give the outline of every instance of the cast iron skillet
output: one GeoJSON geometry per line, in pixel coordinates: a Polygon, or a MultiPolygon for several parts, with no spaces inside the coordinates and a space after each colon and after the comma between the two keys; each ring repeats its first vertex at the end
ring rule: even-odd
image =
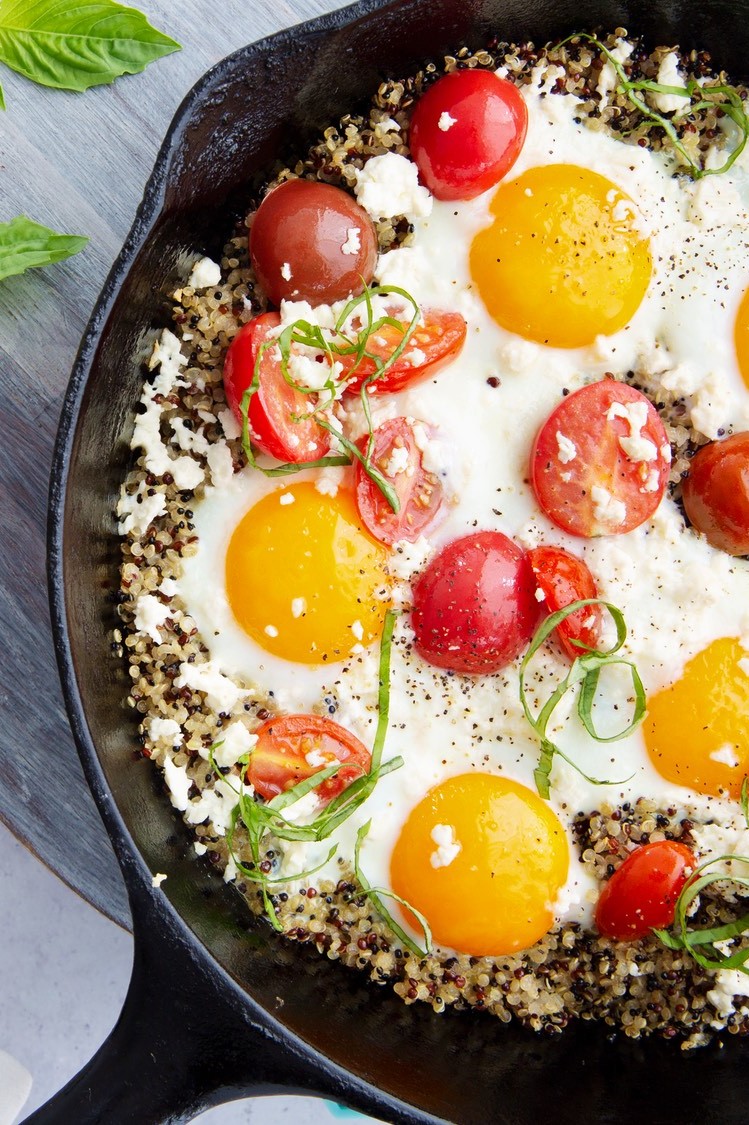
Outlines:
{"type": "Polygon", "coordinates": [[[705,47],[737,75],[749,53],[749,0],[639,0],[631,5],[606,0],[484,0],[369,0],[239,51],[215,67],[188,96],[170,129],[133,227],[95,309],[74,368],[63,411],[51,488],[49,571],[57,652],[70,720],[88,778],[117,853],[129,891],[135,937],[134,973],[124,1009],[110,1038],[84,1070],[29,1121],[71,1125],[186,1121],[207,1106],[240,1096],[292,1089],[324,1094],[393,1122],[525,1123],[547,1121],[740,1123],[749,1118],[749,1055],[737,1041],[686,1055],[672,1044],[614,1039],[604,1026],[581,1025],[558,1037],[541,1037],[476,1015],[449,1012],[438,1018],[422,1004],[407,1009],[387,988],[378,988],[307,949],[278,940],[263,920],[250,919],[238,895],[189,857],[188,835],[176,821],[149,764],[137,755],[133,715],[124,707],[126,673],[110,651],[110,632],[117,622],[106,592],[116,588],[118,551],[112,514],[118,487],[126,469],[131,416],[155,330],[168,321],[161,302],[197,250],[216,256],[249,184],[285,145],[304,145],[318,128],[364,99],[385,73],[406,74],[422,59],[466,41],[479,46],[489,38],[543,40],[581,28],[625,26],[650,41],[705,47]],[[161,890],[151,888],[151,872],[169,874],[161,890]]]}

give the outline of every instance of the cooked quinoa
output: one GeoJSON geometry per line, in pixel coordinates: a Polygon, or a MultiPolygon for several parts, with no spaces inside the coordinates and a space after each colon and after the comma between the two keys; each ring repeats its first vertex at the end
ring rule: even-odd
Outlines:
{"type": "MultiPolygon", "coordinates": [[[[537,1031],[558,1033],[573,1019],[598,1019],[634,1038],[654,1032],[693,1047],[718,1028],[742,1035],[749,1031],[749,1008],[723,1016],[709,997],[715,977],[683,954],[666,949],[655,937],[621,944],[569,924],[557,926],[528,951],[499,958],[433,955],[420,959],[402,946],[357,886],[349,863],[341,858],[339,883],[291,883],[271,899],[279,923],[288,939],[315,944],[321,954],[367,973],[373,982],[391,987],[407,1003],[424,999],[439,1013],[447,1007],[484,1009],[508,1023],[513,1017],[537,1031]]],[[[141,455],[127,478],[119,511],[125,514],[117,649],[128,663],[131,686],[128,703],[137,713],[142,751],[161,766],[179,730],[179,744],[170,762],[187,770],[192,803],[220,783],[220,773],[238,783],[240,767],[212,767],[209,752],[231,720],[242,718],[250,732],[275,712],[272,698],[250,682],[238,684],[250,691],[220,714],[208,705],[205,692],[180,682],[180,665],[207,662],[208,650],[168,581],[179,578],[182,560],[197,550],[192,508],[203,489],[180,488],[169,471],[159,478],[147,471],[141,455]],[[159,628],[136,625],[136,603],[143,594],[154,595],[159,628]]],[[[416,97],[445,70],[501,67],[521,86],[543,59],[563,66],[566,72],[548,96],[569,91],[583,99],[579,109],[589,128],[618,134],[625,143],[658,149],[671,143],[661,129],[649,127],[627,99],[615,92],[602,99],[597,84],[604,60],[589,42],[579,40],[549,49],[493,43],[473,55],[467,48],[406,78],[384,81],[364,113],[344,115],[293,167],[274,168],[268,186],[299,175],[353,188],[357,171],[370,157],[390,151],[407,155],[410,111],[416,97]]],[[[163,405],[170,422],[177,420],[182,439],[172,449],[190,449],[199,465],[206,465],[206,448],[224,436],[219,417],[226,410],[221,370],[227,347],[240,328],[266,307],[249,262],[247,226],[235,230],[224,248],[218,285],[197,291],[187,284],[174,293],[173,326],[187,360],[180,385],[163,405]]],[[[621,863],[633,844],[672,838],[689,844],[692,822],[678,818],[676,811],[641,798],[634,806],[609,807],[576,816],[574,827],[579,861],[603,883],[621,863]]],[[[692,427],[686,401],[662,391],[655,378],[633,370],[624,377],[650,396],[664,420],[674,453],[670,485],[675,492],[693,451],[707,439],[692,427]]],[[[258,885],[242,879],[229,855],[225,834],[209,820],[191,825],[197,854],[233,881],[253,912],[265,909],[258,885]]],[[[718,130],[718,108],[695,121],[687,115],[678,124],[681,141],[695,158],[712,144],[718,130]]],[[[701,895],[696,923],[715,925],[736,916],[714,885],[701,895]]],[[[625,68],[634,77],[655,78],[668,46],[649,53],[638,43],[625,68]]],[[[405,218],[377,223],[380,251],[408,243],[413,230],[405,218]]],[[[680,60],[685,74],[712,85],[726,80],[713,72],[706,52],[692,52],[680,60]]],[[[240,439],[228,440],[235,471],[245,463],[240,439]]],[[[251,862],[239,828],[234,843],[239,858],[251,862]]],[[[279,850],[271,848],[264,859],[268,873],[276,870],[279,850]]],[[[626,34],[620,29],[606,41],[610,47],[626,34]]]]}

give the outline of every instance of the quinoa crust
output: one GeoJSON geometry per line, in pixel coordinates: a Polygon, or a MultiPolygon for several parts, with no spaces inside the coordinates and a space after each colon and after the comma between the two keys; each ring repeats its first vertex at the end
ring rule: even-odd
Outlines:
{"type": "MultiPolygon", "coordinates": [[[[652,1033],[681,1040],[684,1047],[702,1044],[717,1026],[736,1036],[749,1033],[749,1014],[718,1015],[707,997],[715,977],[679,951],[668,950],[654,937],[621,944],[569,924],[556,927],[528,951],[501,958],[429,955],[421,960],[405,949],[357,886],[350,867],[342,861],[339,882],[292,883],[271,898],[279,924],[288,939],[314,944],[322,955],[367,973],[374,983],[390,986],[408,1004],[426,1000],[437,1013],[449,1007],[487,1011],[506,1023],[514,1018],[536,1031],[557,1034],[574,1019],[599,1020],[633,1038],[652,1033]]],[[[131,682],[128,703],[138,717],[142,752],[162,766],[168,743],[149,736],[149,721],[158,718],[179,723],[184,739],[171,760],[188,771],[192,800],[218,780],[208,753],[231,720],[241,719],[250,732],[274,713],[273,700],[247,681],[248,696],[227,713],[217,714],[207,705],[203,692],[175,684],[181,664],[206,662],[210,654],[178,597],[162,592],[163,580],[180,577],[181,561],[197,550],[191,507],[203,489],[180,491],[169,472],[158,478],[147,471],[141,455],[124,484],[126,496],[163,497],[166,510],[143,531],[124,535],[116,653],[127,662],[131,682]],[[157,642],[134,626],[135,606],[141,594],[154,594],[169,611],[157,642]]],[[[579,40],[551,49],[493,43],[473,55],[467,48],[406,78],[384,81],[363,114],[348,114],[325,130],[306,155],[291,167],[275,167],[267,186],[301,175],[353,189],[357,171],[369,157],[391,151],[406,155],[411,104],[444,70],[503,67],[518,84],[528,83],[532,68],[545,59],[566,69],[549,96],[567,91],[582,97],[580,113],[590,128],[618,134],[624,142],[659,149],[671,143],[661,129],[649,127],[624,96],[614,93],[603,103],[596,86],[605,59],[589,42],[579,40]]],[[[197,292],[186,284],[174,293],[173,325],[188,359],[181,386],[163,403],[164,417],[210,443],[223,438],[218,415],[226,408],[221,377],[225,350],[240,328],[266,307],[249,262],[247,227],[252,217],[235,230],[224,248],[219,285],[197,292]]],[[[635,844],[670,838],[690,843],[691,823],[643,798],[633,806],[607,807],[575,817],[576,857],[602,883],[615,871],[635,844]]],[[[670,486],[678,499],[679,482],[695,449],[707,439],[690,426],[686,402],[665,394],[651,378],[633,371],[614,373],[648,393],[664,420],[674,453],[670,486]]],[[[716,108],[695,122],[687,114],[678,126],[682,142],[696,158],[714,142],[720,110],[716,108]]],[[[191,827],[199,854],[220,872],[232,863],[225,838],[208,821],[191,827]]],[[[649,53],[638,42],[625,67],[633,75],[654,79],[667,46],[649,53]]],[[[714,926],[732,918],[718,892],[710,888],[701,896],[697,923],[714,926]]],[[[405,218],[377,223],[380,251],[409,242],[413,230],[405,218]]],[[[725,75],[712,72],[707,54],[693,51],[681,59],[685,74],[712,85],[726,81],[725,75]]],[[[234,883],[254,913],[265,909],[259,887],[239,874],[234,883]]],[[[228,441],[235,471],[245,463],[240,440],[228,441]]],[[[240,827],[233,842],[238,857],[251,864],[240,827]]],[[[279,855],[271,847],[262,866],[273,872],[279,855]]],[[[625,33],[620,29],[605,42],[611,47],[625,33]]],[[[219,771],[239,780],[238,767],[219,771]]],[[[203,466],[206,458],[196,449],[194,457],[203,466]]]]}

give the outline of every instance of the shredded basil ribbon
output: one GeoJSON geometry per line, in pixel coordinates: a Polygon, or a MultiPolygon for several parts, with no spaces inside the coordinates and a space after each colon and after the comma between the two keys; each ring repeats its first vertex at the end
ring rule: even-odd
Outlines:
{"type": "Polygon", "coordinates": [[[240,407],[242,418],[242,444],[248,463],[270,477],[285,476],[311,468],[346,465],[357,459],[396,514],[400,508],[400,503],[395,489],[375,465],[372,459],[374,435],[369,399],[371,385],[384,375],[401,356],[418,324],[419,309],[414,297],[397,286],[369,286],[365,285],[363,293],[347,303],[340,313],[333,328],[328,331],[302,318],[285,327],[276,340],[267,340],[258,351],[251,384],[244,393],[240,407]],[[313,461],[284,464],[270,468],[258,464],[252,445],[249,424],[250,401],[259,388],[261,364],[267,350],[278,346],[281,356],[281,369],[286,383],[301,394],[321,396],[316,406],[306,414],[292,415],[294,423],[313,418],[319,426],[331,434],[347,452],[343,455],[326,457],[313,461]],[[344,436],[322,413],[337,397],[342,386],[351,379],[364,359],[372,360],[376,370],[364,380],[360,389],[360,397],[368,429],[368,435],[364,451],[344,436]],[[312,387],[296,382],[288,368],[293,345],[310,347],[326,353],[328,365],[328,376],[321,387],[312,387]],[[392,316],[384,315],[375,320],[372,302],[374,296],[398,295],[412,306],[413,314],[408,325],[392,316]],[[385,327],[392,327],[403,334],[401,340],[386,360],[366,349],[369,339],[385,327]],[[362,303],[366,308],[367,322],[352,337],[344,332],[345,324],[362,303]],[[336,378],[334,371],[335,357],[354,357],[354,365],[346,371],[343,379],[336,378]],[[327,391],[327,398],[320,395],[322,391],[327,391]]]}
{"type": "Polygon", "coordinates": [[[732,922],[700,929],[688,927],[687,917],[690,907],[705,888],[717,882],[731,882],[749,889],[749,878],[717,871],[706,871],[714,865],[726,861],[749,864],[749,857],[737,855],[722,855],[707,861],[696,868],[683,887],[675,906],[674,922],[671,930],[654,928],[652,932],[669,950],[684,950],[701,966],[710,971],[736,969],[748,975],[749,948],[740,949],[733,953],[726,953],[715,947],[718,943],[741,937],[749,930],[749,913],[744,914],[732,922]]]}
{"type": "Polygon", "coordinates": [[[599,598],[578,600],[547,617],[537,631],[521,664],[519,679],[520,700],[526,718],[540,739],[541,749],[539,764],[533,773],[539,796],[548,799],[550,792],[550,775],[554,757],[557,753],[591,784],[600,785],[622,784],[624,782],[597,779],[588,775],[555,744],[545,734],[553,712],[567,691],[578,685],[577,711],[587,733],[598,742],[607,743],[620,740],[630,734],[642,720],[646,709],[645,691],[635,664],[617,655],[626,639],[627,631],[622,612],[614,605],[599,598]],[[592,650],[576,639],[571,642],[581,649],[581,655],[576,657],[567,675],[554,691],[535,716],[531,712],[527,697],[525,678],[529,662],[543,643],[561,622],[581,608],[600,604],[609,612],[616,626],[616,642],[609,650],[592,650]],[[630,668],[635,697],[633,716],[626,728],[614,735],[602,736],[595,727],[592,711],[602,670],[615,664],[630,668]]]}
{"type": "Polygon", "coordinates": [[[360,827],[357,833],[354,854],[354,867],[355,875],[363,893],[374,905],[388,926],[407,949],[422,960],[432,949],[432,936],[430,927],[424,915],[410,903],[391,890],[372,887],[362,872],[360,865],[360,852],[362,843],[368,834],[371,826],[371,820],[360,827]],[[418,920],[424,932],[425,947],[423,951],[395,920],[382,901],[383,896],[392,899],[410,911],[418,920]]]}
{"type": "Polygon", "coordinates": [[[745,148],[749,134],[749,124],[743,102],[737,89],[729,85],[701,86],[695,79],[689,79],[684,87],[666,85],[645,79],[630,81],[621,62],[594,36],[580,32],[569,37],[560,44],[560,47],[576,39],[585,39],[604,54],[616,73],[618,81],[617,91],[624,95],[643,115],[650,123],[649,127],[658,126],[662,128],[687,165],[691,176],[695,179],[728,171],[745,148]],[[672,95],[684,98],[685,108],[673,116],[695,115],[710,109],[719,109],[734,122],[740,131],[740,139],[723,164],[716,168],[705,168],[689,154],[680,139],[671,119],[658,112],[642,97],[642,93],[672,95]]]}

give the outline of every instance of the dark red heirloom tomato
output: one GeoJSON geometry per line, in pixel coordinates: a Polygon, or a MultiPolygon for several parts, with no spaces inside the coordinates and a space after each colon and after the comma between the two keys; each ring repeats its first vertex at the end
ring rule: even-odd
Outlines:
{"type": "Polygon", "coordinates": [[[668,927],[673,923],[675,904],[689,876],[696,866],[694,854],[686,845],[666,840],[636,847],[604,886],[596,908],[596,924],[601,934],[619,941],[633,940],[643,936],[655,927],[668,927]]]}
{"type": "MultiPolygon", "coordinates": [[[[561,548],[542,546],[527,552],[539,588],[544,594],[543,605],[550,615],[575,601],[596,598],[598,594],[593,576],[584,562],[561,548]]],[[[573,658],[583,654],[585,650],[576,646],[572,641],[579,641],[589,648],[596,648],[600,633],[602,618],[601,606],[585,607],[572,613],[557,626],[556,632],[560,643],[565,652],[573,658]]]]}
{"type": "Polygon", "coordinates": [[[336,774],[324,782],[314,792],[326,804],[371,768],[371,753],[354,735],[330,719],[314,715],[301,714],[271,718],[257,730],[257,742],[250,755],[246,773],[247,780],[263,798],[270,799],[325,768],[339,762],[346,763],[336,774]]]}
{"type": "Polygon", "coordinates": [[[535,597],[535,580],[526,554],[505,535],[497,531],[483,531],[466,536],[447,545],[430,563],[415,585],[412,619],[416,649],[430,664],[464,673],[488,674],[499,670],[515,658],[530,641],[539,616],[539,607],[535,597]]]}
{"type": "Polygon", "coordinates": [[[749,554],[749,432],[740,432],[720,441],[712,442],[698,450],[691,463],[688,476],[682,482],[682,495],[687,516],[694,527],[705,535],[711,545],[731,555],[737,556],[749,554]]]}
{"type": "Polygon", "coordinates": [[[265,196],[256,214],[250,231],[250,255],[259,281],[272,302],[278,306],[282,299],[307,301],[314,305],[334,302],[362,292],[364,285],[372,280],[378,252],[376,232],[372,220],[353,198],[340,188],[315,181],[297,179],[285,182],[265,196]]]}
{"type": "Polygon", "coordinates": [[[314,400],[287,384],[269,332],[280,324],[280,316],[276,313],[266,313],[257,317],[241,328],[228,349],[224,364],[223,379],[227,402],[241,426],[242,420],[241,404],[244,394],[253,382],[257,358],[266,342],[271,345],[263,351],[260,365],[258,390],[250,398],[248,414],[252,441],[261,451],[284,462],[303,463],[325,456],[330,446],[330,435],[311,418],[295,422],[293,417],[310,413],[314,400]]]}
{"type": "Polygon", "coordinates": [[[608,378],[583,387],[563,399],[540,429],[532,448],[530,463],[531,482],[539,504],[549,519],[571,534],[586,537],[629,532],[647,520],[658,507],[667,483],[670,467],[670,448],[664,427],[655,409],[646,397],[629,385],[608,378]],[[631,408],[634,422],[641,414],[645,421],[641,428],[622,415],[631,408]],[[653,455],[652,461],[643,455],[646,451],[653,455]]]}
{"type": "MultiPolygon", "coordinates": [[[[400,503],[399,511],[395,513],[380,489],[366,472],[361,462],[356,462],[355,479],[355,494],[358,511],[366,527],[375,538],[386,544],[392,544],[401,539],[413,541],[435,520],[443,501],[442,483],[437,475],[425,469],[422,462],[422,454],[416,443],[413,426],[406,418],[399,417],[387,421],[375,430],[372,456],[375,466],[395,489],[400,503]]],[[[368,442],[365,437],[360,444],[364,448],[368,442]]]]}
{"type": "MultiPolygon", "coordinates": [[[[423,323],[416,328],[403,352],[381,377],[369,383],[368,392],[376,395],[397,392],[433,376],[459,353],[465,340],[467,327],[462,314],[428,309],[422,311],[423,323]]],[[[366,350],[384,361],[388,360],[401,343],[408,324],[404,322],[402,332],[391,325],[384,325],[369,337],[366,350]]],[[[358,391],[365,379],[374,374],[376,367],[373,360],[366,357],[356,367],[354,374],[347,388],[349,392],[358,391]]],[[[345,374],[356,362],[356,356],[338,357],[345,374]]]]}
{"type": "Polygon", "coordinates": [[[518,89],[513,83],[485,70],[462,70],[446,75],[433,84],[416,104],[410,128],[410,147],[422,181],[437,198],[443,200],[465,200],[473,198],[496,184],[512,167],[523,145],[527,130],[527,107],[518,89]]]}

